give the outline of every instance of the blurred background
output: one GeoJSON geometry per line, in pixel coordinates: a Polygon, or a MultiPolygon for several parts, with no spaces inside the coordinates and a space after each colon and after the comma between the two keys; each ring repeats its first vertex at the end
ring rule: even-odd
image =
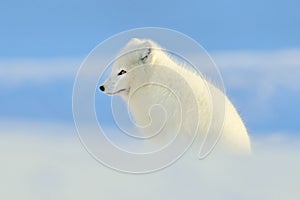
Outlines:
{"type": "MultiPolygon", "coordinates": [[[[164,186],[167,181],[174,183],[173,171],[166,175],[149,175],[144,179],[140,176],[131,178],[108,169],[96,162],[84,149],[79,140],[74,127],[72,113],[72,89],[76,73],[84,59],[92,49],[102,41],[115,34],[133,28],[153,26],[173,29],[181,32],[193,38],[205,48],[219,67],[229,96],[237,107],[245,122],[252,138],[257,138],[258,144],[267,139],[275,143],[277,148],[297,143],[300,133],[299,113],[300,109],[300,24],[299,1],[293,0],[239,1],[235,0],[221,1],[104,1],[89,0],[85,1],[41,1],[31,0],[25,1],[0,1],[0,151],[0,199],[102,199],[142,199],[145,195],[155,198],[164,193],[166,199],[179,196],[174,192],[173,185],[164,186]],[[148,186],[142,184],[149,180],[148,186]],[[117,195],[114,190],[120,191],[117,195]]],[[[250,197],[275,197],[279,199],[297,199],[300,195],[296,188],[299,179],[280,179],[280,184],[267,187],[271,193],[263,192],[250,197]],[[274,189],[285,187],[290,190],[282,190],[282,194],[274,194],[274,189]]],[[[292,154],[275,151],[284,158],[288,157],[290,162],[287,166],[299,166],[298,158],[300,147],[287,150],[292,154]]],[[[254,192],[246,185],[242,185],[245,189],[236,196],[231,193],[219,193],[229,197],[242,197],[254,192]]],[[[210,189],[206,183],[213,181],[208,178],[199,184],[207,187],[206,194],[211,196],[210,189]]],[[[238,179],[232,184],[236,186],[243,180],[238,179]]],[[[226,183],[227,179],[223,179],[217,183],[226,183]]],[[[103,95],[103,101],[110,99],[103,95]]],[[[182,177],[188,182],[193,180],[182,177]]],[[[264,185],[270,185],[267,180],[264,185]]],[[[185,192],[179,193],[184,196],[185,192]]]]}

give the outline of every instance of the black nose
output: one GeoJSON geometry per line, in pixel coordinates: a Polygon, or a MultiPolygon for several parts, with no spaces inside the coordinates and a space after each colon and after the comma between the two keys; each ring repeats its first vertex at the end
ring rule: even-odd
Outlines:
{"type": "Polygon", "coordinates": [[[99,88],[101,91],[105,91],[105,88],[102,84],[99,88]]]}

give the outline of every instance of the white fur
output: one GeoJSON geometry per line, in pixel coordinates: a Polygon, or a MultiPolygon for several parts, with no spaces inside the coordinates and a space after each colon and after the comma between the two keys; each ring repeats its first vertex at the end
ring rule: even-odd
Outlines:
{"type": "Polygon", "coordinates": [[[143,134],[150,136],[157,132],[161,133],[152,140],[161,141],[168,141],[174,137],[174,133],[183,132],[187,135],[192,136],[196,130],[203,142],[205,134],[210,127],[218,129],[216,122],[212,124],[212,118],[215,117],[223,122],[223,116],[220,109],[220,116],[212,116],[217,114],[213,111],[214,107],[211,98],[212,96],[220,98],[220,105],[225,102],[225,111],[223,127],[220,140],[217,146],[238,152],[250,152],[251,148],[248,133],[242,120],[235,108],[228,98],[220,90],[200,76],[183,66],[172,58],[159,46],[151,40],[132,39],[122,50],[114,63],[111,74],[104,84],[106,94],[111,95],[120,95],[128,105],[132,115],[143,134]],[[126,74],[118,75],[121,70],[125,70],[126,74]]]}

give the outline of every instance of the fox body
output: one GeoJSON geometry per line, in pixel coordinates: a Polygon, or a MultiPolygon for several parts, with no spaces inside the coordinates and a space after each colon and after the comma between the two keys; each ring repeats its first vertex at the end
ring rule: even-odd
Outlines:
{"type": "Polygon", "coordinates": [[[185,67],[180,63],[169,55],[166,51],[153,41],[145,39],[138,39],[134,38],[128,42],[120,52],[113,65],[111,74],[100,88],[100,90],[109,95],[120,95],[127,104],[134,119],[144,135],[149,136],[158,136],[153,138],[156,142],[163,141],[169,141],[179,133],[182,135],[182,141],[185,137],[192,137],[197,133],[203,141],[208,138],[218,141],[216,147],[220,149],[227,149],[231,151],[246,153],[251,152],[250,140],[245,126],[240,116],[234,106],[223,92],[197,73],[185,67]],[[214,102],[220,102],[224,107],[218,112],[214,102]],[[205,134],[210,134],[209,130],[220,136],[209,137],[205,134]],[[212,97],[217,98],[217,101],[213,101],[212,97]]]}

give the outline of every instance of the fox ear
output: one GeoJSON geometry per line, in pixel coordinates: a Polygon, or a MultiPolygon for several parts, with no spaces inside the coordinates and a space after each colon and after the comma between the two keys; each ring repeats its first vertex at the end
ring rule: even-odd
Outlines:
{"type": "Polygon", "coordinates": [[[142,63],[146,63],[150,56],[152,50],[149,46],[149,48],[143,49],[143,51],[140,59],[142,63]]]}

